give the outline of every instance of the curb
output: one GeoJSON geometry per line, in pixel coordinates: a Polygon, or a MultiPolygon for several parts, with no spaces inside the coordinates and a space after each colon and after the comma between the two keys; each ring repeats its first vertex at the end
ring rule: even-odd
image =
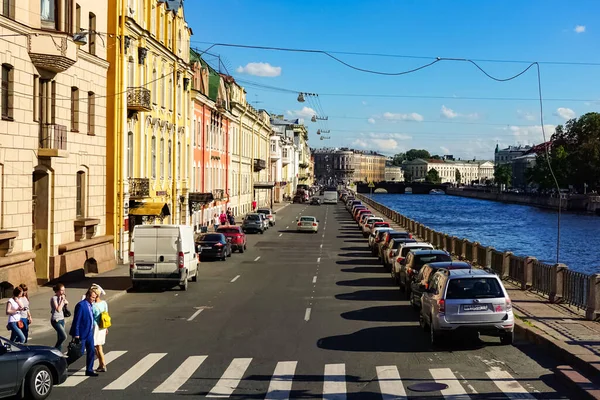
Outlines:
{"type": "MultiPolygon", "coordinates": [[[[54,328],[50,324],[49,320],[42,325],[33,325],[30,329],[30,335],[35,337],[54,331],[54,328]]],[[[127,294],[130,289],[131,288],[127,288],[127,289],[117,292],[113,295],[104,297],[104,301],[111,302],[120,298],[127,294]]],[[[71,321],[73,317],[65,318],[65,322],[71,321]]],[[[66,330],[66,325],[65,328],[66,330]]]]}
{"type": "Polygon", "coordinates": [[[598,386],[593,383],[571,367],[564,365],[556,368],[555,375],[556,373],[557,378],[572,389],[578,392],[578,399],[584,399],[596,400],[600,399],[600,386],[598,386]]]}

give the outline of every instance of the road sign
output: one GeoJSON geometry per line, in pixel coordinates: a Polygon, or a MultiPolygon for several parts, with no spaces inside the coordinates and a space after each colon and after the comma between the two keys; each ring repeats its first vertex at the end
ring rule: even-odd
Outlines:
{"type": "Polygon", "coordinates": [[[371,181],[368,186],[370,188],[374,188],[375,186],[373,182],[374,181],[371,181]]]}

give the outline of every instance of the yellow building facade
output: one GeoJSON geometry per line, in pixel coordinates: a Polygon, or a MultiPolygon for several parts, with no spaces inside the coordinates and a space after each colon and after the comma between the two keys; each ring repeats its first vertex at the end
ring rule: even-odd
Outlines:
{"type": "Polygon", "coordinates": [[[109,90],[116,95],[109,98],[107,114],[107,145],[110,150],[107,162],[107,229],[115,238],[115,248],[119,262],[127,262],[131,234],[135,225],[154,223],[188,223],[189,216],[187,199],[192,155],[190,132],[191,103],[190,94],[192,73],[189,61],[190,37],[192,33],[185,20],[182,0],[108,0],[108,31],[116,33],[108,40],[108,59],[111,65],[108,76],[109,90]]]}

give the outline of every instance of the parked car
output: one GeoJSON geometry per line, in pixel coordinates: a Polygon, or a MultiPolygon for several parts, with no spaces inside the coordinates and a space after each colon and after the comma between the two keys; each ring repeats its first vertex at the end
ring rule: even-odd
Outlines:
{"type": "Polygon", "coordinates": [[[257,208],[257,213],[262,214],[264,214],[267,219],[270,226],[275,226],[276,220],[276,212],[271,212],[273,211],[269,208],[259,208],[258,210],[257,208]]]}
{"type": "Polygon", "coordinates": [[[358,209],[354,214],[354,219],[356,223],[359,223],[360,217],[364,214],[372,215],[372,211],[369,211],[371,210],[364,208],[366,209],[358,209]]]}
{"type": "Polygon", "coordinates": [[[265,230],[264,224],[260,214],[256,213],[248,213],[245,217],[242,223],[242,229],[244,233],[253,232],[259,232],[263,234],[265,230]]]}
{"type": "Polygon", "coordinates": [[[358,227],[362,232],[362,226],[364,222],[368,218],[373,216],[373,214],[371,211],[367,211],[369,212],[361,213],[358,217],[358,227]]]}
{"type": "Polygon", "coordinates": [[[377,242],[378,238],[380,234],[382,235],[387,231],[391,231],[394,229],[392,228],[388,226],[389,227],[378,227],[374,228],[372,232],[370,234],[368,240],[368,247],[372,250],[372,254],[375,255],[373,251],[377,242]]]}
{"type": "Polygon", "coordinates": [[[452,258],[449,253],[443,250],[411,250],[407,255],[404,261],[400,262],[399,270],[396,269],[396,265],[394,266],[396,273],[396,282],[399,284],[400,290],[406,294],[406,298],[410,299],[411,289],[411,283],[416,276],[417,276],[423,265],[430,263],[445,262],[451,262],[452,258]]]}
{"type": "Polygon", "coordinates": [[[391,240],[397,238],[407,238],[412,239],[412,235],[408,232],[404,231],[387,231],[384,236],[382,241],[378,242],[378,247],[376,255],[377,255],[379,259],[383,260],[384,254],[384,248],[387,248],[391,240]]]}
{"type": "Polygon", "coordinates": [[[428,328],[432,345],[439,344],[447,333],[462,332],[472,332],[500,337],[501,345],[511,345],[514,340],[514,318],[511,301],[507,292],[498,276],[487,271],[475,269],[464,270],[456,270],[440,269],[435,274],[430,286],[424,293],[422,297],[422,306],[419,319],[421,327],[425,330],[428,328]]]}
{"type": "Polygon", "coordinates": [[[451,261],[449,262],[436,262],[425,264],[421,269],[417,276],[411,281],[411,286],[409,300],[412,306],[416,309],[421,309],[421,298],[424,292],[430,287],[433,276],[439,269],[473,269],[470,263],[459,261],[451,261]]]}
{"type": "Polygon", "coordinates": [[[371,228],[375,222],[384,222],[383,218],[379,217],[371,216],[370,217],[363,221],[363,223],[361,226],[362,231],[364,237],[368,237],[369,233],[370,235],[371,228]]]}
{"type": "Polygon", "coordinates": [[[155,224],[157,225],[138,225],[134,227],[132,241],[129,254],[130,273],[133,289],[138,289],[142,283],[151,282],[173,284],[178,284],[181,290],[187,290],[189,280],[197,282],[199,259],[194,241],[194,234],[192,226],[180,225],[155,224]]]}
{"type": "Polygon", "coordinates": [[[392,229],[389,222],[385,222],[376,222],[372,224],[368,231],[369,235],[377,228],[388,228],[392,229]]]}
{"type": "Polygon", "coordinates": [[[410,243],[414,243],[418,242],[414,239],[404,237],[400,237],[398,238],[394,238],[388,242],[389,243],[382,248],[382,256],[381,260],[383,265],[386,269],[391,270],[393,261],[401,247],[405,244],[410,243]]]}
{"type": "Polygon", "coordinates": [[[316,233],[318,232],[318,222],[319,222],[316,217],[312,216],[301,216],[297,221],[297,231],[311,232],[316,233]]]}
{"type": "Polygon", "coordinates": [[[319,205],[319,206],[321,205],[321,201],[320,198],[316,197],[312,197],[309,204],[312,205],[319,205]]]}
{"type": "Polygon", "coordinates": [[[267,229],[271,226],[270,225],[269,221],[266,215],[262,213],[257,213],[261,219],[262,222],[265,230],[269,230],[267,229]]]}
{"type": "Polygon", "coordinates": [[[298,193],[294,195],[293,199],[293,203],[303,203],[305,202],[305,198],[303,194],[298,194],[298,193]]]}
{"type": "Polygon", "coordinates": [[[51,394],[53,386],[64,383],[67,378],[67,359],[61,352],[53,347],[17,344],[3,337],[0,337],[0,398],[16,396],[23,393],[26,398],[41,400],[45,399],[51,394]]]}
{"type": "Polygon", "coordinates": [[[226,238],[230,240],[231,247],[232,251],[238,250],[241,254],[246,250],[247,246],[247,239],[245,234],[240,226],[234,225],[229,225],[227,226],[220,226],[217,230],[218,233],[222,233],[226,238]]]}
{"type": "Polygon", "coordinates": [[[390,258],[391,268],[391,274],[393,279],[397,282],[400,271],[405,262],[406,257],[413,251],[424,250],[434,250],[434,247],[430,243],[424,242],[412,242],[402,244],[394,256],[395,257],[390,258]]]}
{"type": "Polygon", "coordinates": [[[220,259],[221,261],[225,261],[226,257],[230,257],[232,253],[231,241],[227,239],[223,233],[206,233],[204,234],[200,234],[196,240],[196,246],[201,250],[200,254],[202,258],[207,258],[220,259]]]}
{"type": "Polygon", "coordinates": [[[379,246],[385,238],[387,233],[395,230],[392,228],[388,229],[384,229],[378,230],[373,241],[371,249],[372,251],[372,255],[380,257],[379,256],[379,246]]]}

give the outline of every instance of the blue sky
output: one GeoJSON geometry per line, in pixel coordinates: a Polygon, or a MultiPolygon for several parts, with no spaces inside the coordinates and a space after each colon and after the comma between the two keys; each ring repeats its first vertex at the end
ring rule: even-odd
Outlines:
{"type": "MultiPolygon", "coordinates": [[[[210,1],[186,0],[186,17],[194,32],[192,46],[203,51],[214,42],[347,52],[375,53],[426,57],[599,63],[595,66],[541,64],[543,96],[544,100],[544,120],[548,135],[568,118],[600,109],[600,22],[600,0],[555,1],[551,0],[512,1],[340,0],[315,1],[269,0],[228,0],[210,1]]],[[[494,82],[468,63],[443,61],[421,71],[401,76],[384,76],[355,71],[324,55],[225,47],[215,47],[209,51],[220,55],[228,71],[247,89],[249,102],[270,112],[304,118],[309,127],[311,147],[352,147],[392,154],[412,148],[425,148],[435,154],[452,154],[458,157],[492,159],[495,145],[540,143],[542,139],[539,103],[535,100],[484,100],[480,98],[537,99],[537,75],[533,68],[517,79],[507,82],[494,82]],[[262,88],[256,84],[319,94],[303,104],[296,101],[297,94],[262,88]],[[329,116],[328,121],[310,122],[312,111],[303,107],[316,109],[318,115],[329,116]],[[319,129],[330,129],[329,140],[320,140],[315,132],[319,129]]],[[[429,63],[430,59],[333,54],[344,61],[361,68],[390,72],[404,71],[429,63]]],[[[481,67],[491,74],[504,79],[526,68],[528,64],[480,62],[481,67]]]]}

